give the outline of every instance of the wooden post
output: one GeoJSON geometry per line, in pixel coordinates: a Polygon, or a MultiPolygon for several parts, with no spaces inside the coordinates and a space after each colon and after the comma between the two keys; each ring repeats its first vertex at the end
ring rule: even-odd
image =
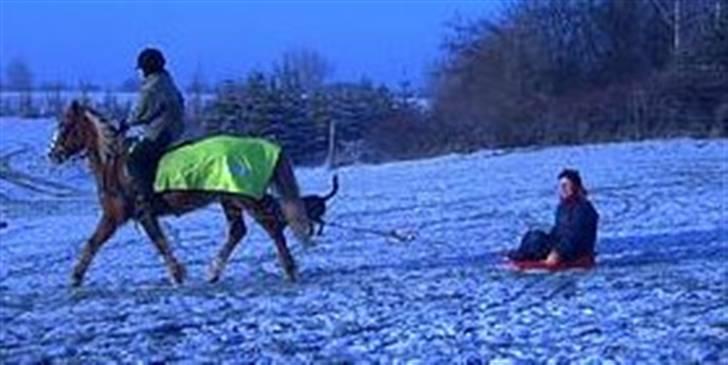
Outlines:
{"type": "Polygon", "coordinates": [[[329,169],[331,170],[335,169],[336,165],[336,124],[335,120],[331,119],[329,123],[329,141],[327,163],[329,169]]]}
{"type": "Polygon", "coordinates": [[[680,52],[681,41],[680,37],[681,17],[681,10],[680,8],[681,0],[674,0],[673,7],[674,5],[673,14],[673,45],[675,54],[679,54],[680,52]]]}

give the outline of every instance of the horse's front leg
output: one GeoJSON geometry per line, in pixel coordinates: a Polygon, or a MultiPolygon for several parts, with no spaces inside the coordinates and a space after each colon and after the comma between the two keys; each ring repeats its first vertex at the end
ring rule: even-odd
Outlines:
{"type": "Polygon", "coordinates": [[[182,264],[180,264],[173,254],[170,246],[162,230],[156,217],[153,217],[148,215],[141,220],[141,224],[149,237],[162,256],[168,269],[174,283],[180,284],[184,281],[186,274],[186,270],[182,264]]]}
{"type": "Polygon", "coordinates": [[[103,214],[97,226],[95,231],[91,237],[86,243],[82,251],[72,272],[71,281],[72,286],[76,287],[81,285],[86,272],[95,255],[103,244],[112,236],[119,226],[116,220],[112,217],[106,214],[103,214]]]}
{"type": "Polygon", "coordinates": [[[228,229],[227,240],[211,263],[209,271],[209,282],[213,283],[218,281],[234,249],[245,235],[247,231],[242,214],[242,210],[233,203],[228,201],[222,201],[223,208],[228,224],[228,229]]]}

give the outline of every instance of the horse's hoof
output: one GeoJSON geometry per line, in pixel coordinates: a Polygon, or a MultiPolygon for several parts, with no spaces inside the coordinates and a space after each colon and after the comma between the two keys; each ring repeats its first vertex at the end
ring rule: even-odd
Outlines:
{"type": "Polygon", "coordinates": [[[186,277],[186,270],[184,266],[180,264],[174,264],[171,268],[171,273],[173,281],[176,285],[179,285],[183,283],[186,277]]]}
{"type": "Polygon", "coordinates": [[[71,275],[71,287],[76,288],[81,286],[83,282],[83,278],[82,276],[75,273],[71,275]]]}
{"type": "Polygon", "coordinates": [[[212,284],[215,283],[217,283],[219,281],[221,276],[219,271],[212,272],[213,269],[211,269],[211,271],[208,276],[208,282],[212,284]]]}
{"type": "Polygon", "coordinates": [[[224,266],[224,265],[219,259],[215,259],[210,265],[208,273],[208,282],[210,283],[214,283],[218,282],[221,276],[224,266]]]}
{"type": "Polygon", "coordinates": [[[289,282],[293,283],[297,282],[298,272],[296,265],[295,264],[290,267],[287,267],[285,271],[286,272],[286,276],[289,282]]]}

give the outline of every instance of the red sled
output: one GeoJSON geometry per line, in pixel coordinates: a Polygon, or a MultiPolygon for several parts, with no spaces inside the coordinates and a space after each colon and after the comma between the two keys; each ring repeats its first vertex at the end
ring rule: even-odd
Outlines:
{"type": "Polygon", "coordinates": [[[538,270],[555,271],[560,271],[572,269],[592,269],[596,264],[594,256],[587,256],[572,261],[566,262],[548,263],[543,260],[535,261],[524,260],[522,261],[515,261],[509,260],[509,263],[516,269],[520,271],[538,270]]]}

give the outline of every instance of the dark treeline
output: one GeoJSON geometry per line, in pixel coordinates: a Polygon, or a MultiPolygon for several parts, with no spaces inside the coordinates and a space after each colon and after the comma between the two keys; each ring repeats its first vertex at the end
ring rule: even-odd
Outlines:
{"type": "MultiPolygon", "coordinates": [[[[410,143],[402,143],[411,135],[421,134],[398,121],[423,121],[424,108],[407,82],[395,89],[363,79],[357,82],[333,82],[329,80],[333,67],[320,53],[307,49],[296,49],[284,53],[268,72],[254,71],[237,80],[228,80],[210,88],[198,68],[185,89],[188,123],[196,133],[213,134],[224,133],[268,138],[281,143],[297,164],[321,164],[332,158],[329,162],[336,165],[358,162],[379,162],[403,157],[402,151],[419,151],[410,143]],[[334,153],[329,153],[332,145],[334,153]]],[[[127,117],[134,101],[133,95],[118,94],[138,89],[138,81],[131,79],[125,80],[117,91],[99,89],[88,83],[80,83],[78,88],[71,89],[61,84],[41,89],[33,84],[30,69],[24,62],[17,61],[8,66],[4,90],[11,91],[10,95],[0,96],[0,115],[12,115],[30,118],[41,117],[57,117],[70,99],[79,99],[94,106],[109,116],[119,120],[127,117]]]]}
{"type": "Polygon", "coordinates": [[[219,88],[211,103],[200,113],[199,120],[207,133],[231,133],[240,135],[265,137],[280,142],[298,164],[319,164],[325,162],[328,155],[330,138],[334,138],[336,153],[335,164],[348,163],[356,161],[376,162],[396,157],[388,145],[396,143],[400,134],[384,134],[376,132],[387,125],[403,111],[417,112],[415,105],[399,91],[395,92],[383,85],[377,86],[366,80],[355,83],[321,83],[314,86],[307,86],[299,82],[298,71],[291,70],[288,74],[252,72],[242,81],[228,81],[219,88]]]}
{"type": "Polygon", "coordinates": [[[226,110],[227,119],[218,116],[212,120],[238,122],[245,134],[255,129],[259,135],[274,135],[304,161],[319,161],[323,158],[331,121],[351,131],[342,133],[338,143],[355,147],[354,159],[368,162],[413,158],[492,147],[583,143],[683,136],[700,137],[725,137],[728,133],[728,0],[563,0],[541,1],[513,0],[496,19],[490,18],[454,23],[444,42],[443,58],[432,76],[427,106],[423,108],[416,102],[422,99],[404,87],[396,93],[365,84],[328,85],[315,92],[301,91],[274,75],[249,78],[233,95],[245,95],[244,90],[267,90],[262,97],[238,97],[235,108],[227,104],[230,92],[218,98],[216,110],[226,110]],[[271,118],[259,118],[268,110],[271,118]],[[260,123],[274,123],[264,128],[260,123]]]}
{"type": "MultiPolygon", "coordinates": [[[[286,52],[267,72],[251,72],[243,78],[209,87],[199,67],[186,89],[189,119],[207,133],[229,133],[268,137],[281,143],[298,164],[320,164],[328,158],[330,141],[335,145],[335,164],[417,158],[452,152],[465,152],[483,148],[582,143],[682,136],[701,137],[726,137],[728,131],[728,0],[511,0],[498,16],[452,23],[443,42],[442,58],[432,71],[426,98],[405,83],[394,89],[369,82],[330,82],[333,67],[316,51],[302,49],[286,52]]],[[[32,73],[23,62],[10,63],[0,89],[19,91],[19,100],[0,100],[0,115],[5,110],[20,110],[20,116],[56,115],[63,104],[62,84],[46,84],[44,108],[31,108],[32,73]]],[[[131,99],[121,98],[108,89],[100,101],[97,92],[93,103],[121,119],[131,107],[131,99]]],[[[138,80],[129,77],[118,89],[128,92],[138,88],[138,80]]],[[[91,84],[79,83],[83,96],[98,89],[91,84]]]]}
{"type": "Polygon", "coordinates": [[[405,114],[424,114],[416,104],[414,94],[406,84],[394,91],[383,85],[376,85],[365,79],[358,82],[329,82],[333,67],[318,51],[299,49],[284,53],[279,61],[274,64],[270,72],[253,71],[241,80],[228,81],[219,86],[212,100],[196,114],[198,123],[203,126],[206,133],[228,133],[269,138],[282,144],[296,164],[320,164],[331,158],[334,165],[359,161],[375,162],[398,158],[403,136],[415,131],[406,130],[381,133],[396,124],[398,118],[405,114]],[[335,153],[329,153],[331,144],[335,153]]]}
{"type": "Polygon", "coordinates": [[[438,148],[461,150],[487,146],[509,146],[574,143],[683,136],[709,137],[727,135],[726,120],[728,116],[728,79],[726,73],[728,62],[728,3],[724,0],[566,0],[532,1],[512,1],[498,20],[485,19],[473,22],[455,24],[445,44],[446,58],[439,67],[434,83],[433,124],[441,124],[447,132],[438,148]]]}

